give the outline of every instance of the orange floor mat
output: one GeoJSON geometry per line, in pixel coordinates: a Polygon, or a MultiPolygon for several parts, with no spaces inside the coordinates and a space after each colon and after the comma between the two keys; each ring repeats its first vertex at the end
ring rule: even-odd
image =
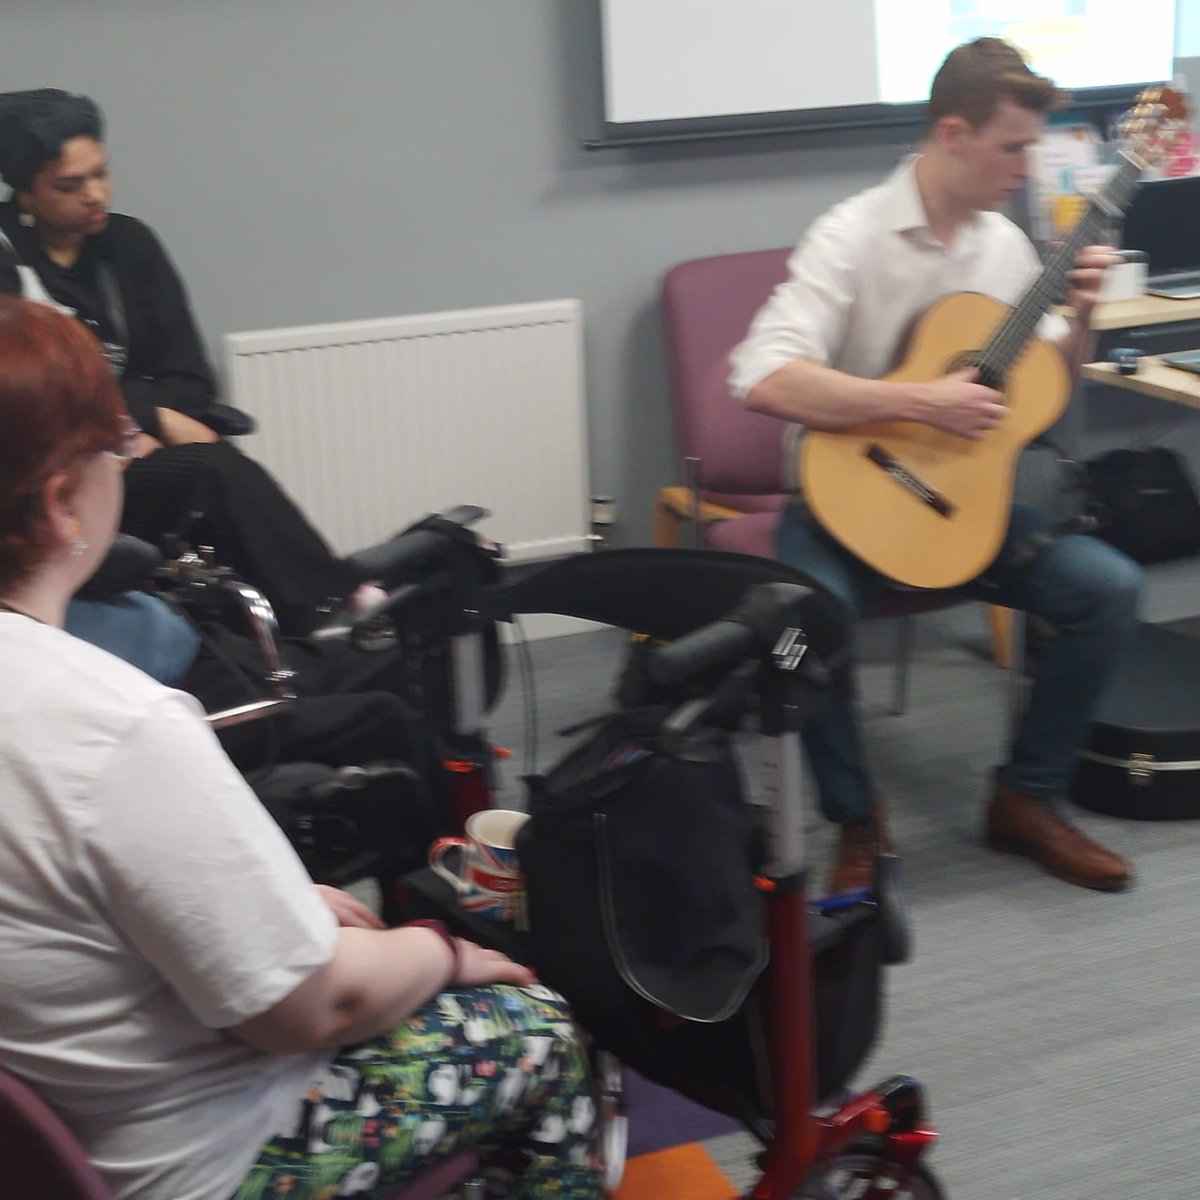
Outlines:
{"type": "Polygon", "coordinates": [[[700,1145],[688,1144],[638,1156],[627,1163],[621,1187],[615,1194],[614,1200],[736,1200],[738,1192],[700,1145]]]}

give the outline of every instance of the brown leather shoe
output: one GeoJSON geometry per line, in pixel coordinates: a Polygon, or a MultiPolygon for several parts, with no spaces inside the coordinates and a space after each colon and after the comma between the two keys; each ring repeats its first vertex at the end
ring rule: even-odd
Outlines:
{"type": "Polygon", "coordinates": [[[841,825],[835,861],[830,881],[830,894],[874,887],[876,858],[880,853],[890,852],[882,802],[877,800],[867,818],[841,825]]]}
{"type": "Polygon", "coordinates": [[[988,845],[997,851],[1030,857],[1049,872],[1072,884],[1103,891],[1122,891],[1133,882],[1133,870],[1126,860],[1098,844],[1058,813],[1054,807],[998,783],[987,812],[985,837],[988,845]]]}

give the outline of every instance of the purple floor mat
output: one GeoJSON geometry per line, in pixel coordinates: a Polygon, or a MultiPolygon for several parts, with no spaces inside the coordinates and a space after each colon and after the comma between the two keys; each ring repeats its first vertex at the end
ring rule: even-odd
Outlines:
{"type": "Polygon", "coordinates": [[[627,1067],[624,1076],[624,1093],[626,1113],[629,1119],[629,1135],[628,1156],[632,1157],[675,1146],[703,1140],[739,1130],[741,1126],[731,1118],[703,1107],[671,1090],[650,1082],[627,1067]]]}

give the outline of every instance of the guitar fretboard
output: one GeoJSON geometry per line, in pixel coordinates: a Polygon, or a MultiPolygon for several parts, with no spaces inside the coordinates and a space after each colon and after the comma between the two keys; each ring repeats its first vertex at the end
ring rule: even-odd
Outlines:
{"type": "Polygon", "coordinates": [[[1128,205],[1137,187],[1143,164],[1128,153],[1121,152],[1119,165],[1100,194],[1092,198],[1087,210],[1070,234],[1053,254],[1038,278],[1031,286],[979,356],[978,366],[980,382],[1000,389],[1011,368],[1024,349],[1038,322],[1049,306],[1061,296],[1067,276],[1081,248],[1099,240],[1128,205]]]}

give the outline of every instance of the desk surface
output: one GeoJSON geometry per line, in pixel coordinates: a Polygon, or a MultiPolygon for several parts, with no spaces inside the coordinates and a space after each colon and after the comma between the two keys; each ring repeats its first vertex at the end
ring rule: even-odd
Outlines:
{"type": "Polygon", "coordinates": [[[1094,308],[1090,327],[1097,332],[1182,321],[1200,320],[1200,299],[1177,299],[1148,295],[1143,295],[1132,299],[1101,302],[1094,308]]]}
{"type": "Polygon", "coordinates": [[[1200,375],[1165,365],[1158,356],[1145,356],[1139,360],[1139,370],[1133,375],[1122,375],[1117,373],[1115,365],[1107,362],[1084,364],[1080,375],[1085,379],[1110,385],[1171,402],[1200,408],[1200,375]]]}
{"type": "MultiPolygon", "coordinates": [[[[1131,299],[1101,302],[1094,308],[1090,328],[1097,332],[1102,332],[1183,321],[1200,321],[1200,299],[1177,299],[1148,295],[1142,295],[1131,299]]],[[[1071,309],[1057,305],[1053,311],[1069,316],[1071,309]]]]}

